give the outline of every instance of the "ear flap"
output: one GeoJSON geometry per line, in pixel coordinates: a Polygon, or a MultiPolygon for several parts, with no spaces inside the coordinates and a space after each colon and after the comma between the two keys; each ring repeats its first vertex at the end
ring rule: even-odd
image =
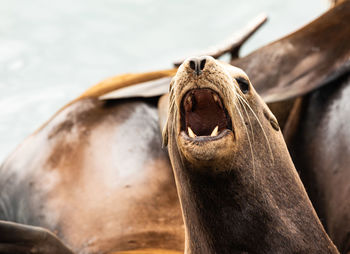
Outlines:
{"type": "Polygon", "coordinates": [[[270,103],[267,103],[268,106],[277,119],[281,130],[284,132],[285,127],[288,121],[290,114],[293,108],[295,103],[295,99],[291,99],[287,100],[270,103]]]}
{"type": "Polygon", "coordinates": [[[259,49],[247,56],[233,61],[232,64],[241,68],[247,73],[254,86],[257,91],[267,103],[272,103],[289,100],[296,97],[301,96],[322,86],[350,71],[350,26],[348,21],[350,13],[350,1],[346,1],[333,8],[323,15],[311,23],[299,30],[277,41],[259,49]]]}

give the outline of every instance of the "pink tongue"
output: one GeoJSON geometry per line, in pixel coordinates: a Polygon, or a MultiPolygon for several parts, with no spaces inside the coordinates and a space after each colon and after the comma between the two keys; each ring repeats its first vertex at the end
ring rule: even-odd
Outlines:
{"type": "Polygon", "coordinates": [[[185,116],[186,124],[186,131],[189,126],[197,136],[209,136],[212,132],[216,126],[219,126],[219,131],[226,128],[227,124],[226,115],[224,111],[213,98],[213,92],[208,89],[199,89],[191,92],[186,97],[184,101],[185,116]],[[190,95],[190,99],[186,98],[190,95]]]}

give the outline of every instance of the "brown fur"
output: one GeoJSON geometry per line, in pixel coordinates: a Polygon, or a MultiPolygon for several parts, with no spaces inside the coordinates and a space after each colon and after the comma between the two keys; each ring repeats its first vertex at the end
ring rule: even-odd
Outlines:
{"type": "Polygon", "coordinates": [[[237,59],[230,63],[246,71],[260,96],[268,103],[276,102],[290,99],[307,94],[309,92],[326,84],[350,70],[350,65],[349,61],[350,57],[350,28],[349,23],[350,1],[347,0],[333,8],[312,22],[297,31],[255,51],[243,58],[237,59]]]}
{"type": "Polygon", "coordinates": [[[347,99],[341,94],[348,88],[345,78],[350,72],[350,28],[349,24],[350,6],[350,0],[342,1],[329,11],[301,29],[279,40],[257,50],[246,57],[233,61],[234,64],[244,69],[251,79],[257,90],[264,100],[273,105],[272,110],[281,123],[286,141],[294,162],[318,214],[329,235],[342,253],[350,252],[350,206],[348,201],[349,191],[349,183],[345,179],[349,179],[349,170],[347,158],[349,158],[347,139],[349,135],[346,131],[348,124],[348,108],[345,103],[347,99]],[[285,107],[285,101],[295,100],[293,107],[285,107]],[[333,106],[343,102],[343,106],[333,106]]]}
{"type": "Polygon", "coordinates": [[[112,91],[118,90],[118,89],[138,84],[139,83],[155,80],[166,77],[171,77],[175,75],[177,68],[172,69],[155,71],[154,72],[136,73],[123,74],[108,78],[89,88],[82,94],[75,99],[68,103],[64,106],[46,122],[36,131],[39,131],[47,124],[52,120],[62,111],[66,108],[72,105],[76,102],[88,98],[92,98],[96,99],[101,96],[112,91]]]}
{"type": "Polygon", "coordinates": [[[164,133],[164,143],[169,142],[169,152],[174,172],[186,229],[186,245],[185,253],[337,253],[337,250],[326,234],[308,198],[292,162],[280,131],[276,128],[273,115],[251,86],[248,94],[241,93],[235,80],[239,77],[248,78],[241,70],[227,65],[223,65],[211,58],[208,58],[202,75],[198,78],[194,77],[187,61],[180,68],[173,80],[170,95],[169,117],[164,133]],[[179,105],[184,94],[193,87],[200,88],[211,88],[221,96],[232,121],[234,134],[230,133],[216,140],[199,144],[187,138],[185,133],[180,131],[179,105]],[[245,115],[243,107],[234,107],[239,104],[237,93],[245,99],[255,113],[256,117],[250,111],[245,115]],[[244,117],[244,122],[238,113],[239,109],[244,117]],[[248,137],[252,143],[252,154],[250,148],[248,137]]]}
{"type": "Polygon", "coordinates": [[[180,254],[183,252],[172,251],[168,250],[154,249],[143,249],[139,250],[127,251],[118,252],[108,253],[111,254],[180,254]]]}
{"type": "Polygon", "coordinates": [[[295,124],[286,133],[289,149],[312,201],[319,216],[331,238],[338,247],[342,254],[350,252],[350,219],[349,215],[350,209],[350,204],[349,200],[350,190],[349,178],[350,178],[349,142],[350,138],[349,125],[349,117],[350,113],[348,105],[350,82],[349,74],[318,90],[303,98],[300,106],[300,110],[291,116],[291,121],[295,124]]]}
{"type": "MultiPolygon", "coordinates": [[[[77,253],[107,253],[113,251],[121,251],[154,248],[177,251],[183,251],[184,235],[182,217],[172,171],[167,154],[161,148],[161,140],[156,106],[153,100],[129,100],[110,102],[85,97],[60,112],[39,131],[28,138],[0,167],[0,191],[1,195],[0,220],[6,220],[43,227],[57,234],[64,244],[77,253]]],[[[0,233],[0,253],[2,245],[0,233]]],[[[21,243],[21,237],[16,240],[21,243]]]]}

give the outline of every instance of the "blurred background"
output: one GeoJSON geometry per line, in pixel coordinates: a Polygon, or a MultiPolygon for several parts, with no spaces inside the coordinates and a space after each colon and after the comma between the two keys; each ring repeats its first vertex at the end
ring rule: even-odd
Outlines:
{"type": "Polygon", "coordinates": [[[290,1],[268,0],[224,0],[220,1],[188,0],[62,0],[58,1],[40,0],[0,0],[0,164],[21,141],[41,125],[62,106],[79,95],[89,87],[108,77],[127,72],[139,72],[170,68],[174,60],[185,57],[219,43],[240,29],[259,14],[265,12],[270,19],[242,48],[241,55],[245,55],[257,48],[299,28],[324,12],[329,6],[329,0],[296,0],[290,1]]]}

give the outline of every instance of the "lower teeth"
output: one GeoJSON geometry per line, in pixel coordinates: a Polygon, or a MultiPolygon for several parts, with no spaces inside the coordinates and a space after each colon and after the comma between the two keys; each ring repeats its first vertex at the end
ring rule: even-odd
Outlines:
{"type": "Polygon", "coordinates": [[[218,134],[218,126],[216,126],[212,132],[210,136],[217,136],[218,134]]]}
{"type": "Polygon", "coordinates": [[[188,133],[191,138],[195,138],[196,136],[190,127],[188,127],[188,133]]]}
{"type": "MultiPolygon", "coordinates": [[[[188,135],[192,138],[198,137],[197,136],[189,126],[188,129],[188,135]]],[[[218,135],[218,128],[220,127],[216,126],[213,130],[211,134],[209,135],[212,137],[214,137],[218,135]]]]}

